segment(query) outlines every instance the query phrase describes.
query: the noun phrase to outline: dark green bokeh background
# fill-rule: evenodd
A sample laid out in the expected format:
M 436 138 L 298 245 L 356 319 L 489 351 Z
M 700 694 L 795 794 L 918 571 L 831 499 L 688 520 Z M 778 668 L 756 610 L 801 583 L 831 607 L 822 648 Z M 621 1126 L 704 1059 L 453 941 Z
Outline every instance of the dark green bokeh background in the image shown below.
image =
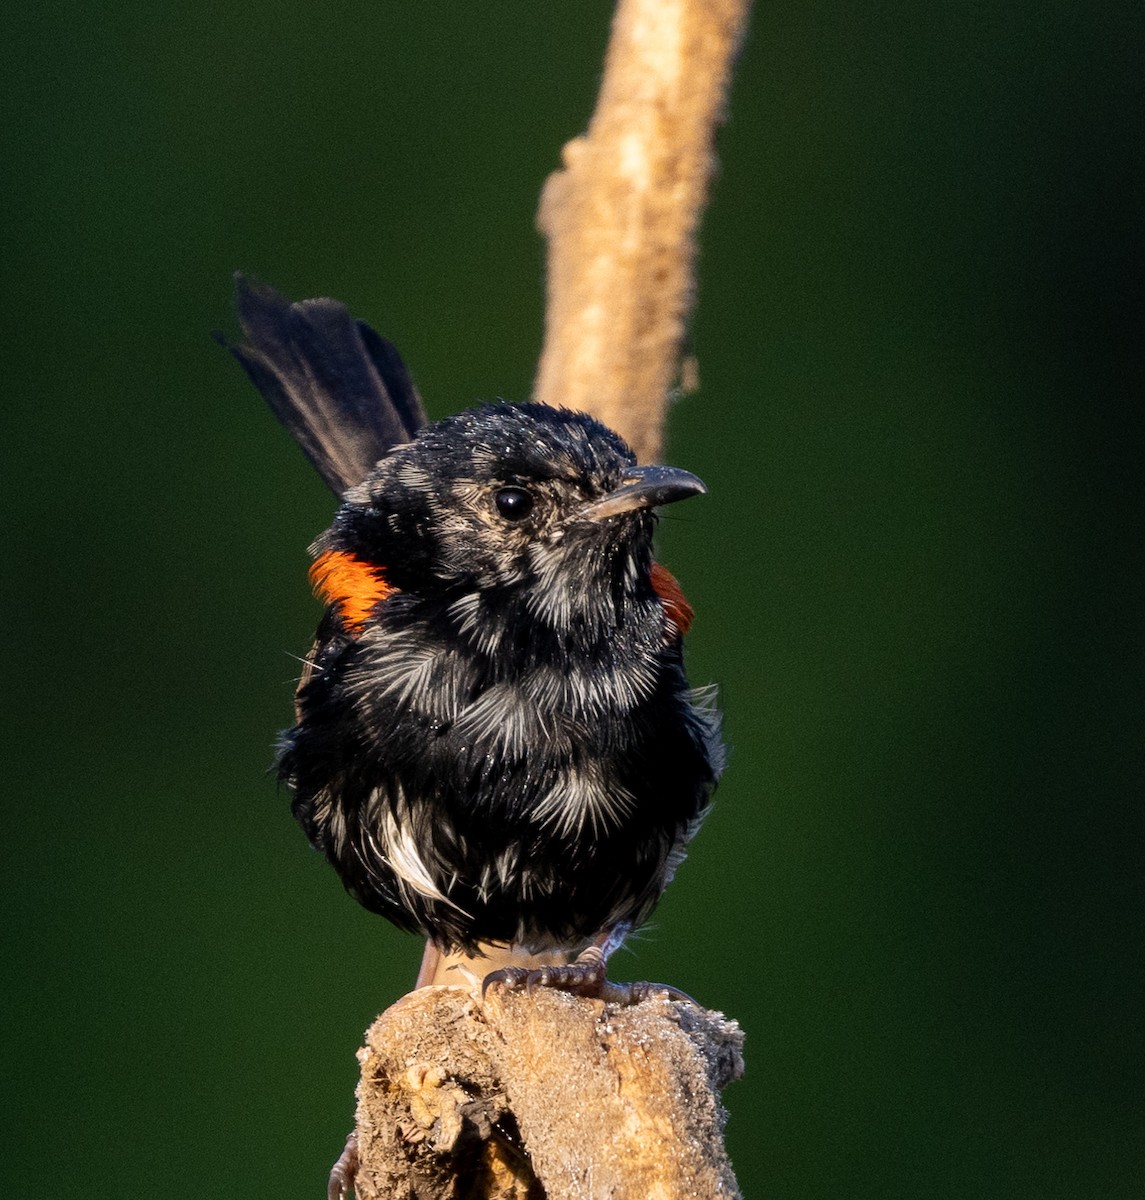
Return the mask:
M 740 65 L 707 222 L 694 338 L 704 387 L 673 414 L 669 456 L 707 479 L 712 494 L 664 520 L 660 548 L 700 612 L 689 647 L 693 678 L 721 682 L 734 758 L 716 810 L 650 932 L 617 961 L 620 976 L 666 978 L 743 1021 L 749 1074 L 728 1091 L 730 1149 L 750 1197 L 1131 1197 L 1142 1191 L 1142 555 L 1141 550 L 1142 46 L 1139 4 L 810 3 L 761 5 Z M 49 3 L 3 17 L 5 679 L 3 1195 L 316 1197 L 351 1120 L 356 1045 L 367 1022 L 411 982 L 420 948 L 350 902 L 293 825 L 266 768 L 317 613 L 305 585 L 305 547 L 332 511 L 323 488 L 209 332 L 231 327 L 229 273 L 241 266 L 296 296 L 335 293 L 398 342 L 437 416 L 478 398 L 527 396 L 541 334 L 541 247 L 532 225 L 539 185 L 592 108 L 609 4 L 209 3 Z

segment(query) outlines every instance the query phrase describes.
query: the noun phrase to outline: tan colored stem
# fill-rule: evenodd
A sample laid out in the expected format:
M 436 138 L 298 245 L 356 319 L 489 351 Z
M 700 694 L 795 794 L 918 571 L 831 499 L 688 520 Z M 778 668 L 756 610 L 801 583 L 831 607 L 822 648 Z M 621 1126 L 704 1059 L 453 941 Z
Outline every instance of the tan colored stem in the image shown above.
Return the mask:
M 694 301 L 695 236 L 714 168 L 713 136 L 721 118 L 735 54 L 744 30 L 751 0 L 620 0 L 614 21 L 598 103 L 587 133 L 564 146 L 564 168 L 548 177 L 537 220 L 548 241 L 546 335 L 533 396 L 537 401 L 591 412 L 626 437 L 643 462 L 659 457 L 667 400 L 679 374 L 686 324 Z
M 735 1023 L 689 1004 L 652 996 L 624 1008 L 543 988 L 532 994 L 491 990 L 485 1002 L 463 987 L 430 987 L 409 995 L 374 1022 L 362 1052 L 358 1110 L 359 1166 L 356 1187 L 360 1200 L 408 1196 L 434 1200 L 463 1196 L 473 1200 L 588 1200 L 599 1196 L 622 1200 L 703 1200 L 740 1195 L 722 1144 L 723 1114 L 718 1091 L 742 1072 L 742 1035 Z

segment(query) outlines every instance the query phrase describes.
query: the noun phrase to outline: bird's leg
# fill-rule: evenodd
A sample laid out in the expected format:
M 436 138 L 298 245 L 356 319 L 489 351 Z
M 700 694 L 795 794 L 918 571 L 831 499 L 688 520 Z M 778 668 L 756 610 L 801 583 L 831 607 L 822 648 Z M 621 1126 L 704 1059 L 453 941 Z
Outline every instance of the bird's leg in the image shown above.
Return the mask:
M 564 965 L 570 962 L 573 956 L 570 952 L 558 949 L 539 953 L 529 953 L 515 947 L 502 944 L 482 943 L 472 951 L 456 949 L 446 951 L 429 943 L 425 949 L 415 988 L 437 985 L 467 986 L 474 991 L 489 973 L 505 968 L 538 968 L 553 964 Z
M 359 1163 L 357 1132 L 352 1132 L 347 1138 L 344 1149 L 332 1168 L 328 1179 L 327 1200 L 344 1200 L 354 1183 Z
M 414 986 L 415 990 L 428 986 L 438 981 L 437 977 L 442 961 L 442 954 L 432 941 L 427 939 L 416 981 Z

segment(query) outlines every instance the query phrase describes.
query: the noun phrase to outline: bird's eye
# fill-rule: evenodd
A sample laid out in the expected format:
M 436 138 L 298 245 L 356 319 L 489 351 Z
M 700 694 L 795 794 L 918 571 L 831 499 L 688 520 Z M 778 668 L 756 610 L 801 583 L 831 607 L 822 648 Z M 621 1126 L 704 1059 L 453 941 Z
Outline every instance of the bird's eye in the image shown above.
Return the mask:
M 499 489 L 496 493 L 494 498 L 497 511 L 501 517 L 508 521 L 515 522 L 521 521 L 528 517 L 534 508 L 534 497 L 528 490 L 519 487 L 507 486 Z

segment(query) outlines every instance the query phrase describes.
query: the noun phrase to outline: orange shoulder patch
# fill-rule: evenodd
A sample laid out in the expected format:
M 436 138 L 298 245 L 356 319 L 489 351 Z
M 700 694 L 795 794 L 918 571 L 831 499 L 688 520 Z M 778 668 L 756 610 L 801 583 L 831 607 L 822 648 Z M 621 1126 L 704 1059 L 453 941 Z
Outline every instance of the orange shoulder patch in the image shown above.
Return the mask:
M 681 636 L 687 633 L 694 619 L 694 611 L 686 599 L 678 582 L 672 574 L 658 562 L 653 562 L 651 570 L 651 582 L 654 590 L 662 601 L 666 615 L 675 628 L 676 634 Z
M 315 594 L 325 603 L 336 606 L 344 622 L 351 631 L 358 634 L 375 605 L 397 590 L 386 582 L 380 568 L 371 565 L 344 551 L 327 551 L 318 557 L 310 568 L 309 579 Z

